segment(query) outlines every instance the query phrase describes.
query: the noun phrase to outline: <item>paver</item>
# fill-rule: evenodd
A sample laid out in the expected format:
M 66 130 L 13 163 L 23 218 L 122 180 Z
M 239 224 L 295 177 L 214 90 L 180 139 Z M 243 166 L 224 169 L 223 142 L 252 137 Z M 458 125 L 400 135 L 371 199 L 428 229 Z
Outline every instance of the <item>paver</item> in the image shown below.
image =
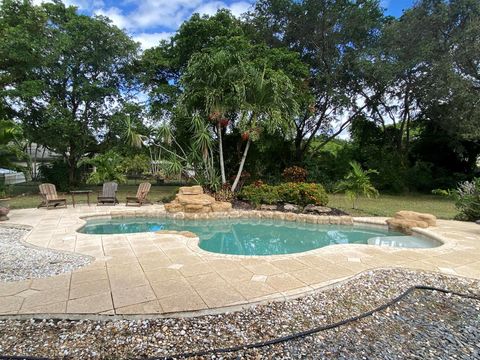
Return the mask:
M 80 217 L 90 214 L 109 214 L 111 207 L 91 207 L 81 206 L 48 213 L 45 209 L 27 209 L 10 211 L 11 219 L 4 224 L 21 224 L 34 226 L 24 241 L 36 246 L 94 256 L 95 260 L 88 265 L 73 272 L 45 278 L 0 283 L 0 313 L 5 314 L 29 313 L 112 314 L 152 314 L 201 310 L 298 295 L 352 276 L 369 269 L 395 267 L 433 271 L 470 277 L 480 279 L 480 236 L 478 225 L 452 221 L 438 220 L 438 227 L 430 228 L 429 232 L 448 239 L 446 245 L 428 250 L 384 248 L 362 245 L 345 245 L 323 248 L 304 253 L 276 256 L 246 257 L 224 256 L 206 252 L 198 248 L 197 239 L 168 234 L 94 235 L 80 234 L 75 231 L 84 223 Z M 163 207 L 158 204 L 137 209 L 114 208 L 116 213 L 128 215 L 161 212 Z M 384 218 L 364 218 L 355 221 L 380 223 Z

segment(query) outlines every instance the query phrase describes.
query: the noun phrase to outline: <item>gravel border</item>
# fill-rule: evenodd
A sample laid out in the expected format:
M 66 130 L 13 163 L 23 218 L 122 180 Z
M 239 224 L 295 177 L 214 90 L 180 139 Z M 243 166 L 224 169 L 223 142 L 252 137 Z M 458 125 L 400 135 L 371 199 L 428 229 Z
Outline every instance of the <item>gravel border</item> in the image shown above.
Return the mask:
M 10 282 L 38 278 L 44 278 L 75 270 L 89 264 L 94 259 L 89 256 L 36 247 L 22 241 L 31 230 L 25 227 L 13 226 L 0 226 L 0 282 Z
M 413 285 L 427 285 L 470 294 L 480 294 L 480 280 L 399 269 L 386 270 L 366 271 L 354 279 L 331 289 L 316 292 L 300 298 L 254 306 L 237 312 L 188 318 L 177 318 L 126 320 L 0 320 L 0 354 L 79 358 L 86 359 L 112 358 L 119 359 L 152 356 L 169 356 L 179 353 L 226 347 L 268 340 L 321 325 L 330 324 L 368 311 L 399 295 Z M 417 291 L 408 297 L 408 301 L 397 305 L 369 318 L 298 341 L 259 350 L 212 356 L 208 358 L 318 358 L 324 357 L 347 358 L 450 358 L 453 353 L 458 358 L 475 357 L 480 344 L 480 305 L 478 301 L 440 294 L 426 294 Z M 435 337 L 450 339 L 447 344 Z M 411 323 L 411 319 L 418 319 L 419 324 Z

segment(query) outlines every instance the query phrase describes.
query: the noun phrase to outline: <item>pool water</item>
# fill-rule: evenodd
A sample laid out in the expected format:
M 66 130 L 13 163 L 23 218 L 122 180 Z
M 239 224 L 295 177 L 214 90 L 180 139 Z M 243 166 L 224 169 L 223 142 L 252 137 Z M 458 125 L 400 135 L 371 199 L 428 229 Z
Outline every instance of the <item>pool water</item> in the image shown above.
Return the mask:
M 123 234 L 145 232 L 152 232 L 162 230 L 190 231 L 198 235 L 200 248 L 207 251 L 216 253 L 238 255 L 272 255 L 297 253 L 337 244 L 367 244 L 414 248 L 425 248 L 439 246 L 437 242 L 426 238 L 409 236 L 378 227 L 338 225 L 325 225 L 293 222 L 269 219 L 226 219 L 204 220 L 183 220 L 160 218 L 138 218 L 94 219 L 88 220 L 85 226 L 81 228 L 78 232 L 89 234 Z

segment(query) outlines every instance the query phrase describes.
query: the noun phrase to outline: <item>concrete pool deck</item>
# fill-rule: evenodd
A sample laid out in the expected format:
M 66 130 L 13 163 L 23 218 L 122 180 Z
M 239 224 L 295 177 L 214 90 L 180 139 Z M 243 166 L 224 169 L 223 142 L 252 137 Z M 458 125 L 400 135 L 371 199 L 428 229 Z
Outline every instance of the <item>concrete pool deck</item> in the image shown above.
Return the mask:
M 233 256 L 208 253 L 195 246 L 198 240 L 177 235 L 148 233 L 109 235 L 94 235 L 82 234 L 75 232 L 85 222 L 81 217 L 89 215 L 153 215 L 165 212 L 162 205 L 156 205 L 134 208 L 121 206 L 81 206 L 57 210 L 35 209 L 11 210 L 9 220 L 2 225 L 25 225 L 33 227 L 24 240 L 26 244 L 49 249 L 89 255 L 95 258 L 90 265 L 72 272 L 50 277 L 12 282 L 0 282 L 0 314 L 6 316 L 30 315 L 73 318 L 77 315 L 88 316 L 111 315 L 173 315 L 225 311 L 254 303 L 296 296 L 334 284 L 370 269 L 396 267 L 431 271 L 480 279 L 480 226 L 474 223 L 439 220 L 438 226 L 424 229 L 423 233 L 442 240 L 444 245 L 429 249 L 406 249 L 365 245 L 336 245 L 296 254 L 254 257 Z M 354 218 L 355 223 L 383 224 L 386 218 Z

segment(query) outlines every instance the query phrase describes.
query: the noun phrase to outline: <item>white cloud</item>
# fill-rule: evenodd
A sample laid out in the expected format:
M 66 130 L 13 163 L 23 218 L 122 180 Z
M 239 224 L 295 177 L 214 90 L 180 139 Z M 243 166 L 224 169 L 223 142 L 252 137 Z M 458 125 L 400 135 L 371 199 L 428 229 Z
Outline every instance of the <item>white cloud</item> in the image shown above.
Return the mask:
M 224 0 L 146 0 L 139 1 L 135 0 L 118 0 L 114 2 L 105 0 L 61 0 L 67 5 L 73 5 L 79 8 L 82 12 L 97 15 L 101 15 L 109 18 L 112 22 L 116 26 L 127 31 L 134 39 L 142 44 L 142 48 L 144 49 L 157 45 L 160 40 L 170 38 L 181 23 L 189 18 L 194 13 L 213 15 L 221 8 L 225 8 L 231 11 L 234 16 L 239 16 L 248 10 L 252 5 L 253 0 L 240 0 L 229 3 Z M 33 0 L 37 4 L 53 0 Z M 107 3 L 115 5 L 108 7 Z
M 204 2 L 204 0 L 145 0 L 140 2 L 136 2 L 130 1 L 131 4 L 139 4 L 127 13 L 118 7 L 103 8 L 95 10 L 95 14 L 100 14 L 111 18 L 116 25 L 122 28 L 139 32 L 144 32 L 149 29 L 156 29 L 160 28 L 174 31 L 181 23 L 189 18 L 191 14 L 197 12 L 201 14 L 213 15 L 219 8 L 227 8 L 237 17 L 251 6 L 251 3 L 245 0 L 234 2 L 230 4 L 217 0 Z M 87 1 L 85 0 L 74 0 L 77 1 Z
M 144 33 L 134 34 L 133 37 L 134 40 L 141 43 L 141 46 L 144 50 L 158 45 L 161 40 L 166 40 L 170 38 L 175 33 L 171 32 L 160 32 L 156 33 Z
M 63 0 L 63 3 L 67 6 L 74 6 L 81 10 L 88 11 L 92 11 L 95 9 L 100 8 L 105 6 L 105 4 L 103 0 Z M 33 4 L 35 5 L 39 5 L 43 3 L 48 3 L 53 1 L 49 0 L 33 0 Z
M 127 17 L 122 14 L 122 10 L 118 8 L 114 7 L 105 10 L 101 9 L 93 11 L 95 15 L 101 15 L 109 18 L 112 22 L 115 25 L 121 29 L 127 29 L 131 28 L 132 23 L 128 19 Z
M 236 2 L 231 4 L 229 7 L 230 10 L 234 16 L 238 17 L 242 14 L 246 12 L 252 8 L 252 4 L 248 2 L 244 1 L 239 1 L 241 2 Z

